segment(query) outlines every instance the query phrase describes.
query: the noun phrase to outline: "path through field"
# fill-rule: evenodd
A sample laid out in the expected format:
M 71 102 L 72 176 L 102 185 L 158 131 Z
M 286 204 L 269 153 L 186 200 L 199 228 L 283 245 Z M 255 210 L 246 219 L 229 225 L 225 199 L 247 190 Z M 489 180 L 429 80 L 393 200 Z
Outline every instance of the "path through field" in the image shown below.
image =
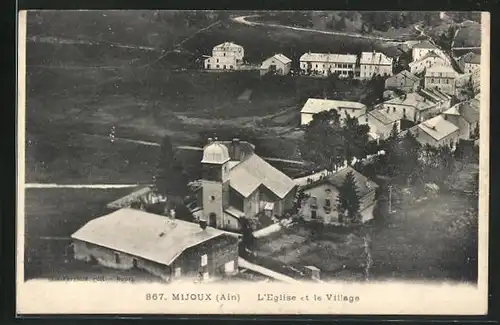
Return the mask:
M 248 21 L 247 18 L 258 17 L 260 15 L 252 15 L 248 16 L 243 16 L 235 17 L 231 18 L 234 22 L 251 26 L 264 26 L 278 28 L 282 28 L 300 31 L 311 32 L 331 35 L 342 36 L 346 36 L 356 38 L 361 38 L 375 40 L 393 42 L 404 42 L 401 40 L 395 39 L 378 36 L 370 35 L 365 35 L 354 33 L 343 32 L 327 31 L 308 28 L 296 27 L 289 26 L 277 24 L 265 23 L 258 22 L 252 21 Z

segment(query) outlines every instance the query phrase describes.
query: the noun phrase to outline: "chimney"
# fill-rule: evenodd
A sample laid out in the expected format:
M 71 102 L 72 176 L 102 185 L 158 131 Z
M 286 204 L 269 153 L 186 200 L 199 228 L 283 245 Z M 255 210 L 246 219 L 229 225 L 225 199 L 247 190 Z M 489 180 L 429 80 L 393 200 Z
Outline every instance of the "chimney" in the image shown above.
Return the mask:
M 199 222 L 200 227 L 203 231 L 204 230 L 207 228 L 207 221 L 204 219 L 200 219 Z
M 240 142 L 239 138 L 233 138 L 232 143 L 233 151 L 234 155 L 234 159 L 237 160 L 242 160 L 241 157 L 241 153 Z

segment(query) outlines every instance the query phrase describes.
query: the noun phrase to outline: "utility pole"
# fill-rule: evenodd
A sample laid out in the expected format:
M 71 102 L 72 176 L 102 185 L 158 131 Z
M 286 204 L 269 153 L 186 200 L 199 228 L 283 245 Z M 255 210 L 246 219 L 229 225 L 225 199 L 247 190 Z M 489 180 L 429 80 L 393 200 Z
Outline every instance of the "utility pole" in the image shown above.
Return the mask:
M 389 187 L 389 214 L 393 213 L 392 212 L 392 185 L 389 185 L 388 189 Z

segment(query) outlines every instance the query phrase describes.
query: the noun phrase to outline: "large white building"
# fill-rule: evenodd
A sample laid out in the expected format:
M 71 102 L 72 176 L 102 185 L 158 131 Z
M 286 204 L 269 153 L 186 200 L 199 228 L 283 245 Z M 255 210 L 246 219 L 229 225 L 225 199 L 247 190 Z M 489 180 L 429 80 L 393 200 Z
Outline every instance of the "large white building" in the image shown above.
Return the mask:
M 386 76 L 392 76 L 393 59 L 379 52 L 362 52 L 360 59 L 360 79 L 367 79 L 371 78 L 375 75 Z
M 341 121 L 345 119 L 348 116 L 353 118 L 357 118 L 362 115 L 366 113 L 367 109 L 366 105 L 357 102 L 347 101 L 333 100 L 323 99 L 309 98 L 303 107 L 301 111 L 301 125 L 308 125 L 312 120 L 314 115 L 318 113 L 335 109 L 340 116 Z
M 455 95 L 456 83 L 456 78 L 458 77 L 458 73 L 450 66 L 435 65 L 428 68 L 426 70 L 424 82 L 426 88 L 435 88 L 446 93 L 450 95 Z
M 214 47 L 212 52 L 212 56 L 204 60 L 204 65 L 205 69 L 210 70 L 237 70 L 239 66 L 243 65 L 244 51 L 243 47 L 234 43 L 230 42 L 225 42 Z
M 418 74 L 424 72 L 428 68 L 434 65 L 451 66 L 450 60 L 445 59 L 437 54 L 433 51 L 430 51 L 418 60 L 409 63 L 410 72 L 413 74 Z
M 357 58 L 357 56 L 352 54 L 338 54 L 316 53 L 304 53 L 300 58 L 300 68 L 303 73 L 328 76 L 329 74 L 338 73 L 340 77 L 348 77 L 349 75 L 354 76 L 355 69 Z

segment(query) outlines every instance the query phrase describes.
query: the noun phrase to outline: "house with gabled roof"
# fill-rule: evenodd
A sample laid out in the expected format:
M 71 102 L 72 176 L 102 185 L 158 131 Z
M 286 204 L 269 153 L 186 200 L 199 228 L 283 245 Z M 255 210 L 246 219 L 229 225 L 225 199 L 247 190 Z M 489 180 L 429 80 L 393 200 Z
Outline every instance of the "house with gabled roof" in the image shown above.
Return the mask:
M 467 140 L 476 139 L 478 132 L 480 111 L 475 99 L 467 102 L 462 102 L 455 105 L 443 113 L 444 118 L 449 121 L 455 125 L 459 128 L 459 135 L 460 139 Z
M 367 110 L 367 106 L 359 102 L 336 100 L 325 99 L 315 98 L 309 98 L 304 105 L 301 110 L 301 125 L 305 126 L 309 124 L 312 120 L 314 115 L 318 113 L 335 109 L 339 115 L 341 122 L 345 120 L 347 116 L 353 118 L 357 118 L 365 114 Z
M 459 74 L 453 67 L 446 65 L 433 65 L 425 70 L 424 86 L 429 89 L 434 88 L 446 93 L 450 95 L 455 95 L 456 91 L 456 81 Z
M 206 222 L 194 223 L 150 213 L 134 209 L 124 208 L 91 220 L 71 235 L 74 258 L 81 261 L 97 263 L 106 267 L 123 270 L 136 269 L 144 270 L 166 281 L 172 281 L 185 278 L 196 279 L 201 277 L 206 281 L 212 279 L 235 274 L 238 269 L 238 245 L 240 235 L 224 231 L 207 226 Z
M 385 76 L 390 76 L 394 74 L 392 73 L 393 67 L 393 58 L 386 56 L 384 53 L 372 51 L 374 52 L 362 52 L 360 58 L 360 79 L 371 79 L 374 75 Z
M 292 60 L 282 54 L 276 54 L 271 57 L 263 61 L 263 62 L 260 68 L 260 76 L 265 75 L 269 73 L 280 75 L 288 75 L 291 68 L 291 64 Z
M 409 132 L 423 145 L 430 145 L 435 147 L 442 146 L 450 146 L 454 149 L 460 138 L 459 135 L 459 127 L 454 124 L 450 121 L 442 114 L 441 114 L 423 122 L 407 130 Z
M 295 194 L 296 186 L 293 180 L 260 157 L 253 150 L 254 148 L 252 144 L 235 139 L 228 142 L 210 138 L 203 150 L 202 169 L 202 204 L 203 214 L 207 221 L 209 226 L 221 229 L 236 230 L 240 228 L 240 218 L 242 217 L 258 219 L 260 214 L 264 214 L 268 216 L 281 216 L 293 207 L 293 201 Z
M 337 73 L 341 77 L 354 76 L 358 56 L 354 54 L 342 54 L 320 53 L 313 53 L 309 52 L 304 54 L 300 58 L 300 68 L 303 73 L 327 76 L 329 74 Z
M 447 60 L 449 59 L 447 55 L 440 49 L 435 45 L 429 41 L 428 40 L 424 40 L 412 46 L 412 55 L 413 61 L 417 61 L 424 57 L 427 53 L 431 52 L 431 51 L 443 58 L 443 59 Z
M 244 53 L 244 48 L 240 45 L 236 44 L 232 42 L 225 42 L 215 46 L 212 51 L 212 55 L 204 60 L 204 68 L 208 70 L 238 70 L 243 63 Z
M 458 59 L 458 63 L 464 73 L 471 73 L 476 70 L 480 69 L 480 60 L 481 62 L 480 54 L 472 52 L 469 52 L 463 56 Z
M 327 224 L 340 224 L 339 213 L 337 206 L 339 189 L 348 173 L 352 172 L 354 177 L 357 190 L 357 194 L 361 205 L 359 209 L 363 222 L 370 221 L 373 217 L 373 209 L 376 203 L 376 194 L 377 184 L 360 173 L 350 166 L 347 166 L 331 174 L 327 175 L 315 181 L 302 186 L 300 189 L 305 193 L 308 198 L 302 203 L 299 213 L 302 218 L 307 221 L 315 221 Z
M 413 74 L 406 70 L 404 70 L 390 77 L 385 80 L 385 89 L 390 89 L 388 90 L 397 89 L 408 93 L 415 91 L 420 87 L 422 83 L 422 79 Z
M 435 52 L 431 50 L 419 59 L 409 63 L 410 72 L 414 74 L 420 74 L 426 71 L 424 70 L 434 65 L 438 65 L 451 66 L 451 64 L 449 60 L 442 57 Z

